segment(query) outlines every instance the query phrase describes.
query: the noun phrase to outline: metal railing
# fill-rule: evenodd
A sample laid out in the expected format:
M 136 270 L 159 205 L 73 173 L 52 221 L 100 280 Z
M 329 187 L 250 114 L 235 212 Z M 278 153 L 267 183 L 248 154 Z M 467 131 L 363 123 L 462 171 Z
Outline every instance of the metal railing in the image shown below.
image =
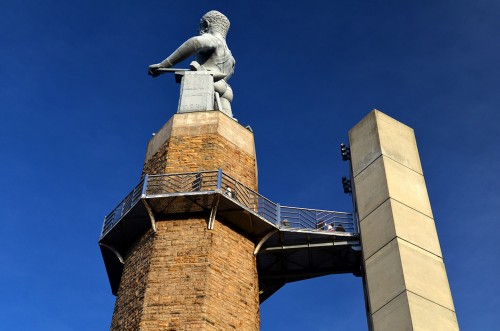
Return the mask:
M 103 225 L 101 237 L 107 233 L 110 229 L 122 219 L 143 196 L 143 189 L 147 182 L 147 175 L 117 206 L 112 212 L 105 217 Z
M 312 229 L 320 231 L 333 231 L 357 234 L 357 228 L 352 213 L 282 206 L 268 199 L 244 185 L 232 177 L 224 173 L 220 169 L 216 171 L 207 171 L 187 173 L 152 175 L 147 175 L 110 214 L 105 217 L 101 236 L 103 236 L 128 213 L 141 198 L 158 198 L 165 196 L 183 194 L 219 193 L 231 199 L 243 207 L 255 213 L 279 227 L 286 227 L 298 229 Z
M 201 172 L 183 173 L 173 174 L 151 175 L 147 177 L 147 183 L 145 191 L 146 196 L 157 196 L 180 193 L 215 191 L 219 187 L 218 180 L 218 171 L 205 171 Z
M 301 208 L 285 206 L 281 206 L 280 209 L 281 221 L 281 225 L 297 228 L 304 228 L 331 231 L 355 233 L 356 231 L 352 213 L 322 210 Z

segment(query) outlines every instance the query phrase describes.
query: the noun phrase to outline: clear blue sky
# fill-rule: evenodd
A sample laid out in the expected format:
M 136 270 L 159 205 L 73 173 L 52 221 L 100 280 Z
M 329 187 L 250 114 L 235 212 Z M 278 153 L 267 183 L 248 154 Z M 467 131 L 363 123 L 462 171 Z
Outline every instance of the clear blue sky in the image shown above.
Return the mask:
M 242 125 L 250 124 L 254 131 L 258 156 L 260 193 L 280 204 L 345 211 L 351 210 L 349 198 L 343 194 L 340 179 L 349 169 L 340 159 L 337 144 L 347 141 L 347 131 L 374 107 L 414 128 L 461 330 L 497 330 L 500 323 L 499 247 L 500 165 L 499 111 L 500 107 L 500 1 L 474 0 L 370 1 L 366 0 L 298 1 L 122 1 L 5 0 L 0 2 L 0 235 L 0 323 L 2 330 L 108 330 L 114 303 L 97 243 L 103 218 L 138 182 L 148 140 L 176 111 L 179 87 L 168 75 L 153 79 L 146 74 L 148 64 L 159 62 L 186 39 L 196 33 L 199 17 L 211 8 L 223 11 L 232 22 L 227 41 L 236 59 L 236 72 L 231 81 L 235 96 L 232 110 Z M 360 278 L 344 274 L 287 285 L 261 306 L 261 330 L 367 330 Z

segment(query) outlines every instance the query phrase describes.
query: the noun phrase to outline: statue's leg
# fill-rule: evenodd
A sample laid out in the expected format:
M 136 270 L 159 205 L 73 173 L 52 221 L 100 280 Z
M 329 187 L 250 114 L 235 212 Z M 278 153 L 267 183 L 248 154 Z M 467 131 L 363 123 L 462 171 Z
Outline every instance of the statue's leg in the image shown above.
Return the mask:
M 221 102 L 222 110 L 224 113 L 232 117 L 232 113 L 231 104 L 227 99 L 221 98 L 220 97 Z
M 215 91 L 219 93 L 223 112 L 232 117 L 231 102 L 233 98 L 233 93 L 231 87 L 224 80 L 220 80 L 215 83 L 214 82 L 214 87 Z
M 225 99 L 229 102 L 231 102 L 233 99 L 233 93 L 232 89 L 229 84 L 226 83 L 226 89 L 222 95 L 220 96 Z

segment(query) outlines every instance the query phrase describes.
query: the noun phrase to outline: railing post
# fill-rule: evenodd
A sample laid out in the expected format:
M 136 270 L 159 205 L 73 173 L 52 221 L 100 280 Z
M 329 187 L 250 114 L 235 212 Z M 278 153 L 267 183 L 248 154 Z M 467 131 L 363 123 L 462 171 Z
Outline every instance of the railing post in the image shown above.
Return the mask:
M 124 203 L 126 202 L 122 201 L 121 200 L 119 207 L 119 211 L 121 212 L 115 214 L 115 221 L 118 221 L 123 215 Z
M 220 191 L 222 186 L 222 170 L 220 167 L 217 171 L 217 185 L 216 189 Z
M 142 189 L 141 198 L 145 198 L 146 196 L 148 180 L 149 177 L 147 173 L 144 177 L 143 181 L 143 185 Z
M 276 206 L 277 210 L 276 215 L 277 219 L 276 220 L 276 225 L 280 226 L 281 224 L 281 207 L 279 203 L 277 203 Z
M 99 238 L 102 238 L 104 234 L 104 231 L 106 227 L 107 214 L 106 216 L 104 216 L 103 224 L 101 232 L 101 237 Z
M 356 210 L 354 210 L 352 214 L 353 218 L 353 231 L 355 234 L 359 234 L 359 226 L 357 214 Z
M 352 180 L 351 185 L 351 196 L 353 209 L 352 213 L 353 217 L 353 231 L 355 234 L 359 234 L 359 226 L 357 214 L 357 208 L 356 191 L 354 183 L 354 179 L 352 167 L 352 163 L 350 161 L 350 176 Z

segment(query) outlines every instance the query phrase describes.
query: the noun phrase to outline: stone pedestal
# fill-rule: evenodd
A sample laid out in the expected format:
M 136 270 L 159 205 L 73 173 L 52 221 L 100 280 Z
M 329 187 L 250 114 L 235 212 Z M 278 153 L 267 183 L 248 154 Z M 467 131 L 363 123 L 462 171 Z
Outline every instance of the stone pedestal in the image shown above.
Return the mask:
M 205 212 L 169 215 L 156 215 L 156 232 L 150 229 L 131 249 L 126 257 L 115 307 L 111 330 L 115 331 L 134 330 L 148 331 L 169 330 L 259 330 L 259 290 L 253 242 L 243 234 L 216 218 L 213 230 L 209 230 L 207 226 L 210 211 Z M 172 173 L 222 169 L 226 173 L 253 189 L 257 191 L 257 174 L 253 134 L 235 121 L 218 111 L 176 114 L 149 142 L 143 174 Z
M 360 225 L 365 275 L 365 280 L 371 329 L 375 331 L 427 330 L 459 330 L 457 320 L 425 183 L 413 130 L 401 123 L 378 111 L 374 110 L 368 115 L 349 132 L 353 178 Z
M 214 106 L 214 84 L 213 77 L 206 71 L 189 71 L 184 73 L 181 83 L 181 88 L 178 109 L 178 113 L 197 112 L 217 109 Z

